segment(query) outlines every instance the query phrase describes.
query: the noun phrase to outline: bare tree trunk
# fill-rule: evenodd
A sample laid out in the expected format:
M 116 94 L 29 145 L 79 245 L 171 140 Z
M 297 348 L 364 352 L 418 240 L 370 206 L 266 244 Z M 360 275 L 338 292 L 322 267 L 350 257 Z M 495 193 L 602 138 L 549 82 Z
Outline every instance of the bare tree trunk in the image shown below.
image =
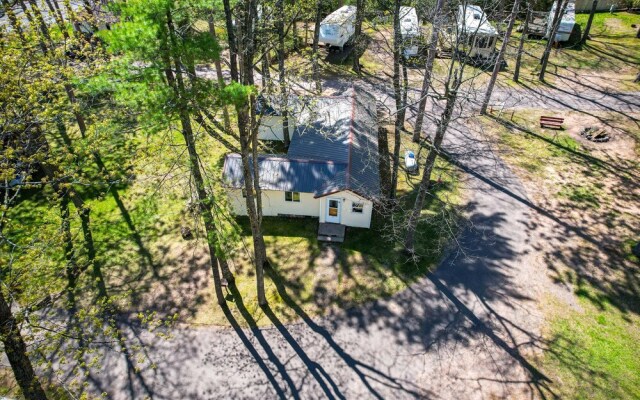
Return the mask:
M 170 54 L 168 50 L 165 55 L 165 74 L 169 85 L 175 93 L 178 103 L 178 111 L 182 128 L 182 133 L 189 156 L 189 166 L 191 175 L 194 181 L 200 214 L 203 218 L 208 247 L 216 297 L 219 305 L 226 305 L 222 289 L 216 241 L 217 239 L 215 223 L 211 209 L 211 200 L 207 194 L 203 176 L 200 169 L 200 160 L 198 155 L 190 117 L 188 110 L 184 81 L 182 75 L 182 65 L 177 58 L 171 63 Z M 176 35 L 172 20 L 171 12 L 167 12 L 167 23 L 172 44 L 176 46 L 175 39 Z M 171 67 L 174 67 L 175 75 Z
M 299 39 L 297 21 L 297 13 L 292 14 L 292 32 L 293 46 L 293 50 L 297 52 L 299 51 Z M 292 4 L 295 4 L 295 1 L 293 1 Z
M 541 61 L 541 69 L 539 75 L 539 81 L 544 82 L 546 70 L 552 46 L 555 40 L 556 33 L 561 21 L 561 17 L 563 14 L 567 4 L 569 0 L 557 0 L 557 4 L 552 24 L 552 29 L 549 35 L 548 41 L 545 48 Z
M 96 256 L 97 254 L 94 240 L 92 234 L 90 215 L 91 209 L 87 207 L 83 199 L 73 190 L 69 189 L 68 194 L 75 207 L 80 218 L 86 253 L 87 251 L 88 264 L 92 267 L 94 278 L 100 298 L 106 296 L 106 284 L 102 277 L 101 266 Z M 72 108 L 81 136 L 86 137 L 87 128 L 85 120 L 79 109 L 75 95 L 72 87 L 69 83 L 65 83 L 64 88 Z M 51 43 L 51 39 L 48 27 L 45 23 L 41 12 L 34 0 L 29 0 L 34 15 L 40 26 L 40 30 L 47 43 Z M 43 169 L 52 182 L 56 180 L 54 171 L 48 165 L 43 165 Z M 99 168 L 104 170 L 104 165 L 98 155 L 94 153 Z M 40 45 L 44 53 L 47 54 L 49 50 L 44 41 L 40 40 Z M 26 6 L 22 3 L 23 11 L 27 14 Z M 61 195 L 65 195 L 60 189 L 56 189 Z
M 355 29 L 354 38 L 353 63 L 353 70 L 359 75 L 361 75 L 361 71 L 360 58 L 364 49 L 363 48 L 364 46 L 362 34 L 362 26 L 364 15 L 365 0 L 357 0 L 356 3 L 357 10 L 356 11 Z
M 264 268 L 267 263 L 266 248 L 262 232 L 262 208 L 261 193 L 259 185 L 259 166 L 256 142 L 254 109 L 255 95 L 250 95 L 247 103 L 237 106 L 238 125 L 240 136 L 240 141 L 243 176 L 245 184 L 247 212 L 250 222 L 254 247 L 254 260 L 256 267 L 256 279 L 258 303 L 263 306 L 267 304 L 264 286 Z M 254 36 L 253 27 L 255 5 L 254 0 L 244 0 L 242 21 L 239 30 L 241 37 L 239 42 L 242 46 L 240 54 L 242 81 L 242 85 L 253 85 Z M 251 163 L 254 167 L 252 172 Z
M 218 84 L 221 89 L 225 87 L 225 83 L 222 71 L 221 63 L 218 57 L 214 62 L 218 83 Z M 227 106 L 225 105 L 223 108 L 223 115 L 225 131 L 229 132 L 231 129 L 230 119 Z M 214 16 L 215 15 L 211 14 L 208 21 L 209 30 L 213 38 L 213 39 L 217 41 L 217 36 L 215 30 L 214 20 Z
M 403 104 L 403 98 L 401 84 L 401 70 L 400 66 L 402 54 L 402 40 L 400 28 L 400 0 L 395 0 L 394 7 L 394 19 L 393 66 L 393 80 L 394 94 L 396 109 L 396 115 L 394 129 L 394 147 L 392 161 L 392 166 L 391 189 L 390 198 L 393 199 L 396 197 L 397 184 L 399 171 L 400 156 L 401 134 L 404 129 L 404 125 L 406 110 L 406 104 Z
M 513 6 L 509 23 L 504 35 L 501 48 L 496 58 L 494 67 L 485 95 L 480 112 L 482 114 L 486 114 L 492 92 L 496 82 L 508 45 L 508 44 L 513 28 L 517 15 L 519 3 L 520 0 L 515 0 Z
M 0 337 L 3 344 L 5 353 L 8 359 L 15 377 L 24 397 L 29 400 L 46 400 L 47 397 L 35 373 L 34 369 L 27 353 L 26 345 L 20 331 L 18 323 L 11 310 L 10 306 L 7 302 L 1 290 L 0 291 Z
M 420 140 L 426 105 L 428 98 L 428 94 L 431 83 L 433 66 L 437 52 L 438 37 L 441 24 L 440 15 L 444 1 L 445 0 L 438 0 L 435 8 L 427 58 L 425 65 L 425 69 L 420 98 L 413 135 L 413 141 L 418 143 Z
M 389 153 L 388 132 L 386 128 L 380 127 L 378 132 L 379 164 L 379 169 L 382 191 L 385 196 L 389 197 L 391 192 L 391 174 L 389 160 Z
M 415 234 L 426 196 L 430 188 L 431 175 L 437 158 L 441 151 L 441 145 L 448 128 L 457 98 L 458 91 L 461 81 L 460 77 L 455 77 L 452 89 L 447 89 L 445 108 L 438 124 L 432 147 L 430 150 L 424 167 L 422 176 L 414 206 L 407 222 L 407 230 L 404 243 L 405 251 L 415 257 Z
M 312 57 L 312 69 L 313 79 L 316 85 L 316 91 L 319 96 L 322 92 L 322 86 L 319 77 L 319 69 L 318 60 L 319 56 L 318 52 L 319 42 L 319 35 L 321 19 L 321 0 L 317 0 L 316 5 L 313 40 Z
M 590 13 L 585 29 L 584 33 L 581 39 L 581 44 L 585 44 L 589 38 L 589 35 L 593 20 L 595 12 L 597 8 L 598 0 L 594 0 L 591 8 Z
M 531 17 L 531 7 L 527 2 L 527 11 L 523 29 L 519 44 L 514 70 L 514 74 L 513 78 L 514 82 L 518 82 L 519 78 L 521 63 L 522 56 L 524 51 L 524 44 L 528 34 L 528 28 L 529 20 Z
M 224 9 L 227 34 L 230 55 L 229 60 L 231 77 L 233 81 L 238 82 L 239 80 L 237 57 L 238 53 L 238 44 L 235 35 L 234 27 L 233 22 L 233 17 L 230 5 L 230 0 L 223 0 Z
M 278 44 L 278 55 L 279 77 L 279 81 L 281 100 L 281 113 L 283 121 L 283 134 L 285 147 L 289 147 L 290 142 L 288 112 L 288 96 L 286 84 L 285 55 L 285 37 L 284 20 L 285 16 L 284 7 L 284 0 L 277 0 L 276 4 L 277 22 Z

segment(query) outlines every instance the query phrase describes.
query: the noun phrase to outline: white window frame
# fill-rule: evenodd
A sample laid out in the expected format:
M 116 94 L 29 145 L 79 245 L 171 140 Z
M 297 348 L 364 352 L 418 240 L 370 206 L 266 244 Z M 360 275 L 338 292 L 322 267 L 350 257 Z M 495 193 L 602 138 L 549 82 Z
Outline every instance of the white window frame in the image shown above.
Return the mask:
M 300 192 L 290 191 L 285 191 L 285 202 L 301 202 L 301 199 Z M 291 199 L 287 199 L 287 194 L 291 193 Z M 296 198 L 296 193 L 297 195 L 297 201 Z
M 359 202 L 353 201 L 352 204 L 351 212 L 353 213 L 362 214 L 364 211 L 364 202 Z M 359 211 L 356 210 L 359 208 Z

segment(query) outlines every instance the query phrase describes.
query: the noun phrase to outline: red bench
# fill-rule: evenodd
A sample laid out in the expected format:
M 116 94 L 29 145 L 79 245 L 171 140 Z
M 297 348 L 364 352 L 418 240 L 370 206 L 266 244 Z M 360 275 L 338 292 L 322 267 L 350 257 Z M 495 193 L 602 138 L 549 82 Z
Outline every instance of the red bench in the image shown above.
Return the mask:
M 564 121 L 564 118 L 555 117 L 541 116 L 540 119 L 540 126 L 541 128 L 546 127 L 556 129 L 562 129 L 562 125 Z

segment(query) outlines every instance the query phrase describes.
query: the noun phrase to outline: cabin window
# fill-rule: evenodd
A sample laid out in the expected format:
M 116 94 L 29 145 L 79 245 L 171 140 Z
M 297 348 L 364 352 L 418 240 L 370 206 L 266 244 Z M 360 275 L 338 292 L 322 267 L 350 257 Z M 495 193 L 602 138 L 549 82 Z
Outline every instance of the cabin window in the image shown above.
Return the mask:
M 360 202 L 353 202 L 352 205 L 352 212 L 355 213 L 363 213 L 364 205 L 364 203 Z
M 290 202 L 300 202 L 300 193 L 298 192 L 291 192 L 287 191 L 286 193 L 285 191 L 285 201 Z

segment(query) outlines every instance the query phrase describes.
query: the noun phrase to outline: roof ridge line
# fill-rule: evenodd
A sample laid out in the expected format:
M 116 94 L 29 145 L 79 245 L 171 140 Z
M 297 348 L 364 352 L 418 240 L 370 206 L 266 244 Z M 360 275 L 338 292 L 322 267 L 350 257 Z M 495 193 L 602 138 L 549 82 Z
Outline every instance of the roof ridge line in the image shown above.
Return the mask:
M 345 187 L 347 190 L 351 187 L 350 183 L 351 177 L 351 156 L 353 139 L 353 135 L 355 115 L 355 107 L 356 93 L 355 88 L 352 84 L 352 104 L 349 136 L 348 143 L 348 155 L 346 172 Z

